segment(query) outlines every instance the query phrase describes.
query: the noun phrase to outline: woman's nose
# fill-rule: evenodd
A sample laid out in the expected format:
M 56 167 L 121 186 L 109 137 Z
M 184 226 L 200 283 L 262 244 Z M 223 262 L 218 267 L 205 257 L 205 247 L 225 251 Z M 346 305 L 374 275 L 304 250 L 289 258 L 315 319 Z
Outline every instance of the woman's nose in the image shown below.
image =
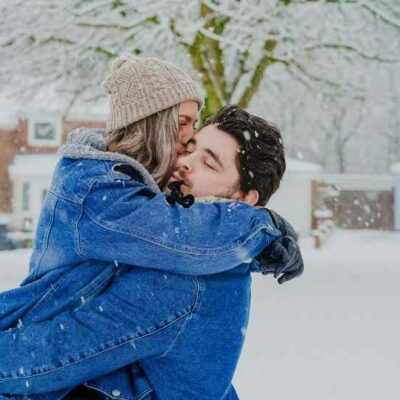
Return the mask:
M 195 134 L 194 128 L 190 125 L 188 125 L 180 128 L 179 137 L 179 141 L 181 146 L 186 146 L 189 141 L 194 137 L 194 132 Z

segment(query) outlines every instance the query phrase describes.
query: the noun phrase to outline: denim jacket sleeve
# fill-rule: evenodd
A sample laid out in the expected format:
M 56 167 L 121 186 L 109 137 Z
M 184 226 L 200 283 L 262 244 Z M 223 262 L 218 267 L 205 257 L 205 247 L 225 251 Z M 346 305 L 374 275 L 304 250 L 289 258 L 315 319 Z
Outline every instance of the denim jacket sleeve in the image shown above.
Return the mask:
M 112 285 L 94 299 L 83 302 L 76 308 L 41 322 L 21 323 L 14 329 L 0 333 L 0 393 L 27 395 L 51 392 L 66 388 L 71 388 L 81 383 L 104 375 L 141 359 L 167 354 L 172 344 L 181 333 L 191 316 L 194 309 L 198 307 L 200 287 L 197 278 L 180 275 L 176 275 L 171 279 L 165 279 L 165 274 L 160 271 L 151 271 L 121 267 Z
M 155 194 L 143 184 L 135 181 L 124 181 L 109 180 L 94 182 L 82 203 L 81 215 L 76 225 L 77 251 L 80 256 L 87 259 L 95 259 L 163 270 L 176 273 L 194 275 L 203 275 L 221 272 L 235 267 L 249 261 L 280 236 L 280 232 L 275 228 L 267 214 L 243 202 L 216 201 L 211 203 L 197 202 L 188 209 L 177 204 L 172 206 L 167 203 L 165 194 Z

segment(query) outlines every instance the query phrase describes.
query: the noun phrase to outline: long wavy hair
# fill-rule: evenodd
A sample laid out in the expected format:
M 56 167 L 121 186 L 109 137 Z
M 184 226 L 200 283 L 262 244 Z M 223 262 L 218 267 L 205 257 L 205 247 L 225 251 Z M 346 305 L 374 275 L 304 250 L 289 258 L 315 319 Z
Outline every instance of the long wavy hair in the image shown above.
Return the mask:
M 139 162 L 148 170 L 155 180 L 160 188 L 164 187 L 172 171 L 176 161 L 179 143 L 179 121 L 178 104 L 122 128 L 109 132 L 107 140 L 107 151 L 122 153 L 135 159 Z

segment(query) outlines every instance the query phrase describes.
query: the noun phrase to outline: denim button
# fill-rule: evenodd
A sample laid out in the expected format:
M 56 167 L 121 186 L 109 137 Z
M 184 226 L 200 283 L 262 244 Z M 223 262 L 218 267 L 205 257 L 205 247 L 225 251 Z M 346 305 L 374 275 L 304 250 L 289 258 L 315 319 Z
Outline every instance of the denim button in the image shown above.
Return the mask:
M 122 394 L 121 393 L 119 390 L 115 389 L 113 391 L 112 389 L 112 394 L 114 397 L 118 397 Z

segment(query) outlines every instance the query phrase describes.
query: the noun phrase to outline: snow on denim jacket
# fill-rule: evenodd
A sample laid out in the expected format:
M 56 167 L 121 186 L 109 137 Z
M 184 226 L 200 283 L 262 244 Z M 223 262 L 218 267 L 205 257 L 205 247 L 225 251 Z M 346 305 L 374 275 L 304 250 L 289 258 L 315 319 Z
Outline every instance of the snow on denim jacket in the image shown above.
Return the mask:
M 149 373 L 157 377 L 157 370 L 146 357 L 151 353 L 126 354 L 126 348 L 149 336 L 152 352 L 160 344 L 161 355 L 166 355 L 165 342 L 171 348 L 194 313 L 203 289 L 208 288 L 204 309 L 217 302 L 227 316 L 226 324 L 237 323 L 227 311 L 232 305 L 220 291 L 228 287 L 243 297 L 237 321 L 239 327 L 247 325 L 249 294 L 249 269 L 251 260 L 280 235 L 267 214 L 241 202 L 197 202 L 190 208 L 169 205 L 150 175 L 138 162 L 124 155 L 106 152 L 103 130 L 80 129 L 70 133 L 69 142 L 59 150 L 62 157 L 58 164 L 43 207 L 30 264 L 30 275 L 19 288 L 0 295 L 0 329 L 10 331 L 0 334 L 0 350 L 9 349 L 0 361 L 0 393 L 19 394 L 35 394 L 70 388 L 79 383 L 90 382 L 113 371 L 120 377 L 118 370 L 141 358 Z M 109 330 L 104 332 L 99 314 L 105 312 L 104 296 L 116 296 L 124 292 L 148 308 L 142 322 L 146 325 L 147 317 L 155 319 L 152 325 L 140 327 L 127 334 L 127 325 L 119 320 L 111 337 Z M 119 164 L 129 164 L 138 174 L 137 180 L 113 168 Z M 135 395 L 133 389 L 125 398 L 138 399 L 151 390 L 143 383 Z M 233 360 L 235 366 L 243 338 L 232 339 L 228 334 L 227 340 L 236 343 Z M 144 285 L 132 293 L 126 282 L 131 279 Z M 89 363 L 100 353 L 115 355 L 110 359 L 104 357 L 100 363 Z M 232 387 L 228 383 L 224 399 L 234 398 Z M 85 324 L 98 327 L 96 334 L 81 328 Z M 161 279 L 174 282 L 162 288 Z M 117 356 L 109 350 L 117 348 L 123 352 Z M 121 301 L 112 314 L 117 315 L 121 307 Z M 225 377 L 230 379 L 233 372 L 231 367 Z M 202 337 L 196 327 L 192 335 Z M 237 272 L 222 274 L 232 269 Z M 146 379 L 136 379 L 138 384 Z M 65 369 L 73 364 L 76 368 Z M 218 327 L 211 324 L 215 332 Z

